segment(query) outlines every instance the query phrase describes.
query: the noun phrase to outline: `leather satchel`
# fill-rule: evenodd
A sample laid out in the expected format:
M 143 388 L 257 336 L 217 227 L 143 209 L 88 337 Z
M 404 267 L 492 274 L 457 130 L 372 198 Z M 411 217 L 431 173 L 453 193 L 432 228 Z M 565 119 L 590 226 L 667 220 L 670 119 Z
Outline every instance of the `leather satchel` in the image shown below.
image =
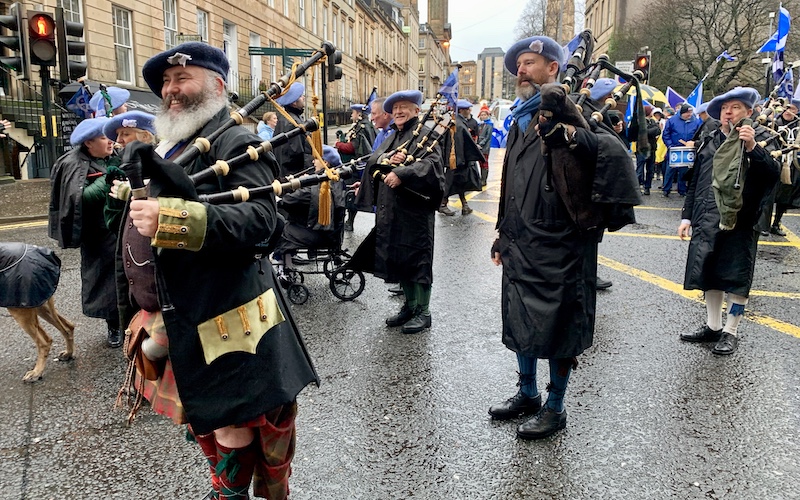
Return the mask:
M 166 358 L 155 361 L 148 359 L 144 354 L 142 350 L 142 344 L 149 335 L 142 325 L 143 322 L 142 311 L 138 311 L 133 317 L 128 327 L 125 332 L 125 338 L 123 351 L 127 360 L 133 363 L 141 376 L 148 380 L 157 380 L 163 374 Z

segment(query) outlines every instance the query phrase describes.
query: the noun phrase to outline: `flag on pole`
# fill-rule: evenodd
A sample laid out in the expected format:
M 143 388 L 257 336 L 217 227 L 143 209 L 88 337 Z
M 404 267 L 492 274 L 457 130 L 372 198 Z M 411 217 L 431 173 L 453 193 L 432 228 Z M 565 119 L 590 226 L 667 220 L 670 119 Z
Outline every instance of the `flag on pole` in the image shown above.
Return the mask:
M 784 50 L 779 50 L 775 52 L 772 65 L 772 71 L 773 81 L 777 85 L 782 84 L 784 77 Z
M 790 27 L 791 18 L 787 9 L 786 9 L 781 6 L 779 12 L 778 29 L 757 52 L 771 52 L 780 51 L 785 48 L 787 38 Z
M 91 118 L 93 112 L 89 104 L 91 97 L 89 93 L 83 85 L 81 85 L 74 95 L 70 99 L 66 104 L 66 107 L 82 119 Z
M 448 77 L 440 88 L 438 93 L 446 97 L 448 101 L 455 110 L 456 108 L 456 102 L 458 99 L 458 68 L 457 66 Z
M 778 88 L 777 95 L 780 97 L 785 97 L 789 99 L 792 99 L 794 92 L 793 72 L 791 66 L 784 74 L 782 79 Z
M 578 47 L 580 43 L 581 35 L 579 32 L 572 40 L 562 47 L 564 54 L 564 60 L 565 62 L 561 69 L 563 72 L 566 68 L 566 66 L 570 59 L 572 55 Z
M 630 124 L 633 117 L 634 112 L 634 108 L 635 96 L 629 94 L 628 98 L 626 110 L 624 118 L 626 124 Z
M 367 100 L 367 101 L 364 107 L 364 111 L 368 113 L 371 111 L 371 105 L 374 100 L 377 99 L 377 87 L 373 87 L 373 89 Z
M 716 57 L 715 62 L 719 62 L 722 58 L 728 61 L 734 61 L 737 59 L 729 54 L 728 54 L 727 50 L 724 50 L 723 52 Z
M 668 86 L 666 90 L 666 95 L 668 104 L 673 108 L 677 108 L 680 104 L 686 101 L 686 99 L 676 92 L 670 87 Z
M 686 99 L 686 103 L 693 107 L 693 108 L 697 108 L 702 103 L 703 97 L 702 98 L 703 90 L 703 79 L 697 85 L 690 95 Z

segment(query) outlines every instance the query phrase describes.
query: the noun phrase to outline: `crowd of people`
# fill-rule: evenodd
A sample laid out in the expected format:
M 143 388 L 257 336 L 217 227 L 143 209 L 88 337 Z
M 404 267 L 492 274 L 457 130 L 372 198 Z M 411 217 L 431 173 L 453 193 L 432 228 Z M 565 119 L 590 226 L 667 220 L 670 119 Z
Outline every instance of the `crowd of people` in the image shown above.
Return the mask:
M 125 109 L 125 91 L 111 87 L 91 101 L 99 116 L 81 122 L 70 137 L 73 148 L 53 166 L 49 232 L 63 248 L 81 248 L 82 306 L 86 315 L 106 320 L 108 346 L 120 347 L 124 329 L 133 376 L 123 389 L 149 401 L 153 410 L 186 427 L 207 458 L 211 483 L 207 499 L 247 498 L 251 483 L 257 497 L 286 498 L 295 440 L 296 396 L 307 384 L 320 382 L 280 285 L 279 275 L 300 249 L 335 246 L 343 231 L 352 231 L 357 210 L 375 213 L 374 237 L 365 240 L 375 276 L 398 286 L 405 298 L 400 310 L 386 318 L 385 325 L 411 335 L 430 329 L 436 214 L 455 216 L 448 199 L 458 194 L 462 216 L 472 213 L 465 193 L 482 190 L 487 183 L 492 127 L 488 107 L 482 106 L 475 121 L 470 101 L 455 101 L 452 124 L 429 128 L 420 114 L 422 92 L 407 89 L 351 107 L 352 128 L 320 151 L 303 134 L 210 182 L 194 185 L 187 177 L 294 128 L 305 118 L 305 86 L 295 81 L 276 100 L 278 110 L 264 114 L 253 133 L 240 126 L 228 127 L 227 58 L 220 49 L 190 41 L 154 56 L 142 68 L 145 81 L 163 103 L 157 116 Z M 674 181 L 684 201 L 678 235 L 690 239 L 684 287 L 704 291 L 708 320 L 697 332 L 679 334 L 685 342 L 714 342 L 714 354 L 727 355 L 737 351 L 737 329 L 750 293 L 759 231 L 781 235 L 780 220 L 785 211 L 798 206 L 797 168 L 780 185 L 781 164 L 770 154 L 776 147 L 765 127 L 749 121 L 761 98 L 754 89 L 736 87 L 695 110 L 684 104 L 676 110 L 647 107 L 646 132 L 628 129 L 619 115 L 597 124 L 567 114 L 577 109 L 568 98 L 562 115 L 543 112 L 543 95 L 552 90 L 566 61 L 562 47 L 545 35 L 518 40 L 505 55 L 505 68 L 516 77 L 517 98 L 502 168 L 496 239 L 491 247 L 490 260 L 502 268 L 502 343 L 516 355 L 519 376 L 517 393 L 487 410 L 494 420 L 526 419 L 515 430 L 521 439 L 542 439 L 566 427 L 565 394 L 579 355 L 592 345 L 596 313 L 598 244 L 606 230 L 617 230 L 635 221 L 633 208 L 661 177 L 664 197 L 670 195 Z M 218 205 L 200 201 L 198 195 L 269 185 L 278 179 L 337 168 L 343 161 L 360 160 L 364 173 L 346 184 L 329 176 L 331 182 L 234 204 Z M 550 378 L 545 399 L 536 384 L 539 359 L 548 359 Z M 223 130 L 204 152 L 185 159 L 196 139 Z M 792 101 L 778 119 L 781 126 L 796 127 L 799 102 Z M 591 99 L 600 104 L 612 87 L 601 78 L 592 90 Z M 260 259 L 265 244 L 277 263 L 277 272 L 265 272 Z M 627 147 L 644 136 L 649 147 L 638 148 L 634 167 Z M 420 138 L 434 138 L 439 147 L 415 147 Z M 683 151 L 692 151 L 694 161 L 672 161 Z M 727 296 L 727 317 L 723 326 L 722 305 Z

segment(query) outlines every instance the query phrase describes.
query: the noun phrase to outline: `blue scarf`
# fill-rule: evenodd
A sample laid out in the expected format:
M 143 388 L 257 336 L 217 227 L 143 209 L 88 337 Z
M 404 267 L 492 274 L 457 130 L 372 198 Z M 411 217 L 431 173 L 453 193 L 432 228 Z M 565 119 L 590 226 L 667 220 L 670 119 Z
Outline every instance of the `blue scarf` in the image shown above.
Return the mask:
M 541 95 L 537 92 L 536 94 L 526 101 L 521 101 L 517 106 L 512 109 L 511 113 L 519 128 L 522 134 L 525 133 L 534 115 L 538 110 L 541 100 Z

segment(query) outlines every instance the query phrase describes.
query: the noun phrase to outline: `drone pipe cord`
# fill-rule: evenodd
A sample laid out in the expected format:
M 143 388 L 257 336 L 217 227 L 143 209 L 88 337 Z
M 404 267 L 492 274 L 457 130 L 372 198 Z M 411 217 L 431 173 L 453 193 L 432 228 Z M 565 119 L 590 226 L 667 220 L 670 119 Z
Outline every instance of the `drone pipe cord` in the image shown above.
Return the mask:
M 585 84 L 579 91 L 580 95 L 576 101 L 576 105 L 581 113 L 583 112 L 583 106 L 587 99 L 590 99 L 591 91 L 600 75 L 603 68 L 600 61 L 608 61 L 608 55 L 602 53 L 598 58 L 598 63 L 595 64 L 589 76 L 586 80 Z
M 175 160 L 176 164 L 185 167 L 195 160 L 198 156 L 209 151 L 212 143 L 225 131 L 236 125 L 241 125 L 244 119 L 264 104 L 271 98 L 281 95 L 294 79 L 302 75 L 313 66 L 320 63 L 322 59 L 334 53 L 335 47 L 332 43 L 326 41 L 305 61 L 297 66 L 290 72 L 282 76 L 278 82 L 273 82 L 267 90 L 255 97 L 241 108 L 231 113 L 231 118 L 224 123 L 207 137 L 196 139 L 194 143 L 186 148 L 182 154 Z
M 593 38 L 590 30 L 586 30 L 581 33 L 579 43 L 567 63 L 562 82 L 567 88 L 568 93 L 574 92 L 579 82 L 578 74 L 584 69 L 586 61 L 591 60 L 593 49 Z

